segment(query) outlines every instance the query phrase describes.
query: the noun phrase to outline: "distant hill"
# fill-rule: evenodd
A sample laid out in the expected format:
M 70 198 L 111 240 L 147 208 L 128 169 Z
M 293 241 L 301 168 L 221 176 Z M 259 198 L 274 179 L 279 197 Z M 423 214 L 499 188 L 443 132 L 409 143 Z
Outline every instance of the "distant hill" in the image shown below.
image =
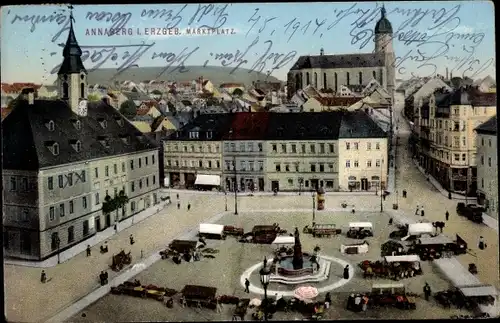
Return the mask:
M 249 73 L 249 69 L 240 68 L 230 75 L 232 67 L 202 66 L 186 66 L 189 72 L 181 73 L 178 71 L 171 73 L 166 72 L 158 78 L 160 80 L 182 82 L 191 81 L 200 77 L 210 80 L 215 85 L 219 85 L 223 83 L 242 83 L 247 86 L 251 85 L 253 81 L 263 81 L 276 82 L 283 82 L 273 76 L 267 77 L 265 73 L 253 72 Z M 150 80 L 157 79 L 156 76 L 162 71 L 164 67 L 132 67 L 116 77 L 114 80 L 110 81 L 117 72 L 116 68 L 101 68 L 88 73 L 88 84 L 99 84 L 106 85 L 114 82 L 115 80 L 120 82 L 128 80 L 132 81 L 136 83 L 146 80 Z

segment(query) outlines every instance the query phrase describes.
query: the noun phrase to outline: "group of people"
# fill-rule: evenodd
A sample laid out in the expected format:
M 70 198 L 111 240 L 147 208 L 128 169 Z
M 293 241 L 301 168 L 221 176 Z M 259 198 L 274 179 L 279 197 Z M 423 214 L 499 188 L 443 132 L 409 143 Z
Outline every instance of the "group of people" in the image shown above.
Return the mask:
M 350 310 L 355 312 L 366 311 L 368 306 L 369 298 L 366 294 L 354 294 L 354 293 L 349 296 L 347 303 L 347 310 Z
M 176 196 L 177 200 L 177 207 L 179 210 L 181 206 L 179 198 L 179 194 L 177 192 Z M 188 203 L 187 208 L 188 211 L 190 211 L 191 205 L 192 204 Z
M 107 271 L 101 271 L 100 276 L 99 274 L 100 282 L 101 286 L 103 286 L 107 284 L 108 284 L 108 278 L 109 276 Z

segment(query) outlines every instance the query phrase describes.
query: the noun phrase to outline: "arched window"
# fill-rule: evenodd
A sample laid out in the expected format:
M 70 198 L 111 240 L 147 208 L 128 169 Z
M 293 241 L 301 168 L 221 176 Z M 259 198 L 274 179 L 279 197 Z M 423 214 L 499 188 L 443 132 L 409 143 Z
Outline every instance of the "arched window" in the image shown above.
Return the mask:
M 310 77 L 309 72 L 306 72 L 306 85 L 309 85 L 310 83 Z
M 335 92 L 339 91 L 338 90 L 338 77 L 337 73 L 334 73 L 334 82 Z
M 325 73 L 323 73 L 323 89 L 327 90 L 325 89 L 329 88 L 327 86 L 327 74 Z
M 302 89 L 303 87 L 303 75 L 304 74 L 300 73 L 300 87 L 298 88 Z
M 349 87 L 350 83 L 350 73 L 348 72 L 346 72 L 346 85 L 348 85 Z
M 69 87 L 67 82 L 64 82 L 63 85 L 63 98 L 67 99 L 69 94 Z
M 85 84 L 82 82 L 80 85 L 80 98 L 85 98 Z
M 384 85 L 383 74 L 384 73 L 380 73 L 380 84 L 383 86 Z
M 295 77 L 295 89 L 296 91 L 301 88 L 300 83 L 300 78 L 299 74 L 296 74 Z
M 376 71 L 373 71 L 372 74 L 374 79 L 376 80 Z
M 362 73 L 360 70 L 358 77 L 359 75 L 359 84 L 362 85 L 363 83 L 362 77 Z
M 70 243 L 74 241 L 74 228 L 75 227 L 71 226 L 69 227 L 68 228 L 68 243 Z
M 317 74 L 315 71 L 314 76 L 314 87 L 317 88 L 318 86 Z

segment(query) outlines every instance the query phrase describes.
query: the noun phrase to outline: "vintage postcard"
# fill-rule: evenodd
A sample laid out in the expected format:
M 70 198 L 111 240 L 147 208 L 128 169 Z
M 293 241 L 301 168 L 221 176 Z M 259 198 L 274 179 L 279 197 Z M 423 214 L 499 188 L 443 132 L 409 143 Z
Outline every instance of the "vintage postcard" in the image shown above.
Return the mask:
M 161 321 L 435 319 L 499 317 L 497 106 L 494 3 L 487 1 L 407 2 L 321 2 L 212 4 L 26 5 L 2 7 L 1 63 L 2 115 L 3 240 L 6 322 L 90 322 Z

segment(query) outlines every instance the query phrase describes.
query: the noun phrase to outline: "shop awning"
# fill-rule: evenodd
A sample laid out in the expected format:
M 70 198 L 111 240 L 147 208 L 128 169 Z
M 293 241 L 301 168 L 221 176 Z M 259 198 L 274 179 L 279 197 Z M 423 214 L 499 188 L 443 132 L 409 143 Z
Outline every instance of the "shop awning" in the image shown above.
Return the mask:
M 419 262 L 420 260 L 419 256 L 417 255 L 402 255 L 398 256 L 386 256 L 385 258 L 386 262 Z
M 197 174 L 196 179 L 194 184 L 197 185 L 203 185 L 220 186 L 220 176 L 218 175 L 213 175 Z
M 474 286 L 458 287 L 461 292 L 462 292 L 464 296 L 468 297 L 479 296 L 494 296 L 498 295 L 498 292 L 494 286 L 490 285 L 480 285 L 478 286 Z
M 294 244 L 295 242 L 295 237 L 287 236 L 277 236 L 275 240 L 274 240 L 272 244 Z
M 416 235 L 423 234 L 425 233 L 430 234 L 434 232 L 434 228 L 432 225 L 432 223 L 415 223 L 413 224 L 409 224 L 409 226 L 408 231 L 410 235 Z

